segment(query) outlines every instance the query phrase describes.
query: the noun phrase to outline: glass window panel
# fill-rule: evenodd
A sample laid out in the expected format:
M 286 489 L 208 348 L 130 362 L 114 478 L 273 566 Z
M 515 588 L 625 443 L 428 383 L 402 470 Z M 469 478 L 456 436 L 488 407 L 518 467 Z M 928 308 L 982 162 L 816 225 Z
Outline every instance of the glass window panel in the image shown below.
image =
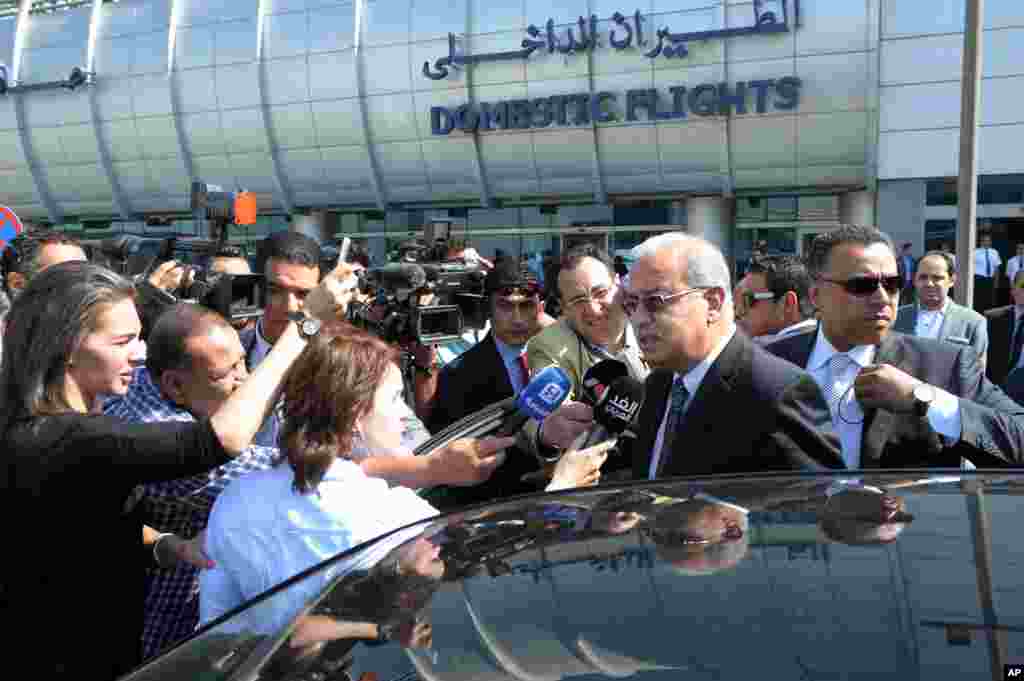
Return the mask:
M 308 101 L 310 97 L 308 83 L 308 71 L 305 57 L 272 60 L 264 65 L 267 71 L 266 82 L 268 98 L 271 105 Z
M 312 102 L 311 106 L 317 137 L 320 145 L 326 147 L 330 146 L 353 145 L 364 143 L 364 136 L 362 130 L 362 118 L 356 99 L 345 99 L 332 101 Z
M 339 99 L 353 97 L 357 95 L 356 85 L 354 77 L 354 64 L 352 50 L 329 54 L 309 55 L 309 78 L 311 99 L 320 100 Z
M 304 55 L 308 49 L 308 30 L 309 14 L 305 12 L 294 12 L 285 14 L 273 14 L 266 17 L 264 44 L 265 58 L 272 59 Z
M 239 153 L 259 151 L 268 151 L 268 142 L 261 109 L 234 109 L 221 112 L 221 121 L 226 146 L 229 153 Z
M 169 25 L 170 15 L 170 0 L 120 0 L 116 3 L 103 3 L 102 16 L 100 23 L 102 33 L 106 36 L 112 36 L 155 31 Z
M 926 181 L 926 205 L 949 206 L 953 206 L 957 205 L 957 181 L 954 179 L 939 179 Z
M 385 183 L 398 186 L 402 185 L 427 186 L 426 173 L 419 142 L 400 142 L 396 143 L 377 145 L 378 158 L 380 163 L 381 174 Z
M 412 4 L 410 0 L 367 0 L 365 14 L 366 30 L 365 37 L 367 45 L 407 42 L 409 40 L 411 8 Z
M 615 225 L 631 226 L 636 225 L 664 225 L 669 224 L 669 201 L 651 201 L 636 205 L 615 205 L 613 209 L 613 220 Z
M 169 85 L 167 75 L 143 75 L 133 78 L 133 109 L 136 116 L 168 116 L 172 114 Z M 212 94 L 212 90 L 208 92 L 196 91 L 192 93 L 200 96 Z M 205 107 L 215 106 L 212 102 Z M 203 73 L 202 72 L 188 72 L 190 73 Z M 211 95 L 210 100 L 214 100 Z
M 177 30 L 175 40 L 175 63 L 179 69 L 212 66 L 214 62 L 214 26 L 192 26 L 190 27 L 182 27 Z
M 270 110 L 271 119 L 276 136 L 278 146 L 282 148 L 307 148 L 316 146 L 316 137 L 312 114 L 308 103 L 282 107 L 276 107 Z
M 135 56 L 132 62 L 132 69 L 134 73 L 166 73 L 168 54 L 168 34 L 164 31 L 143 34 L 129 38 L 119 39 L 124 41 L 135 50 Z
M 217 65 L 253 61 L 256 57 L 257 35 L 255 20 L 236 21 L 217 25 L 215 29 L 215 61 Z
M 152 118 L 136 119 L 136 127 L 138 138 L 142 140 L 144 152 L 147 157 L 176 156 L 181 152 L 173 118 L 167 117 L 156 117 Z
M 206 155 L 223 153 L 225 149 L 224 137 L 221 131 L 220 116 L 216 111 L 199 113 L 181 116 L 182 126 L 190 145 L 192 154 L 201 156 Z
M 978 204 L 1019 204 L 1024 203 L 1024 175 L 1015 174 L 1015 175 L 993 175 L 978 177 Z M 954 183 L 954 193 L 956 188 Z
M 218 106 L 222 109 L 248 107 L 256 107 L 260 105 L 259 96 L 257 65 L 253 63 L 249 64 L 237 64 L 215 68 L 215 74 Z
M 309 13 L 309 52 L 334 52 L 349 49 L 354 43 L 354 33 L 355 29 L 354 8 L 350 3 L 317 9 L 311 9 Z
M 413 140 L 418 139 L 418 132 L 414 116 L 412 95 L 407 94 L 399 95 L 384 95 L 372 97 L 367 97 L 366 101 L 369 124 L 374 141 L 385 142 L 392 141 Z

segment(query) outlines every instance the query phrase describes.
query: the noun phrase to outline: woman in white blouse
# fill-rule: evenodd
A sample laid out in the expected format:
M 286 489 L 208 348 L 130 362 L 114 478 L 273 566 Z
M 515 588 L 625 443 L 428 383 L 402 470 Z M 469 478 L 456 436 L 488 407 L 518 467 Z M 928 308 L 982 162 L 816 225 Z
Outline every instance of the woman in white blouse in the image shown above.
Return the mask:
M 206 534 L 206 553 L 216 566 L 202 574 L 200 588 L 201 622 L 209 622 L 283 581 L 343 551 L 407 525 L 437 515 L 437 510 L 407 487 L 390 487 L 385 480 L 368 476 L 352 458 L 354 443 L 361 441 L 373 454 L 400 449 L 403 417 L 407 414 L 396 350 L 374 336 L 341 323 L 325 324 L 293 365 L 283 389 L 283 425 L 280 440 L 282 462 L 270 470 L 254 473 L 233 482 L 219 497 L 212 510 Z M 419 527 L 398 535 L 362 556 L 359 563 L 343 561 L 314 579 L 306 580 L 260 606 L 259 628 L 268 633 L 287 623 L 332 578 L 344 571 L 370 567 L 400 541 L 420 533 Z M 596 483 L 607 445 L 565 455 L 555 471 L 549 490 Z

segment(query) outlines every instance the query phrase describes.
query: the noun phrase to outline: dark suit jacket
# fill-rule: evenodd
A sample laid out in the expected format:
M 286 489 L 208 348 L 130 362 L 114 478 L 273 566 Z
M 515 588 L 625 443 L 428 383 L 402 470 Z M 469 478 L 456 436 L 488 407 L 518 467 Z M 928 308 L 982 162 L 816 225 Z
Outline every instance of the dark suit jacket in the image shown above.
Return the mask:
M 1010 351 L 1015 319 L 1014 312 L 1014 305 L 989 310 L 984 313 L 988 326 L 989 346 L 988 361 L 986 367 L 986 374 L 990 381 L 1000 386 L 1004 385 L 1009 371 Z
M 435 403 L 428 420 L 428 430 L 435 434 L 462 418 L 498 401 L 513 396 L 514 392 L 507 370 L 490 332 L 484 339 L 443 368 L 438 378 Z M 484 483 L 471 487 L 450 488 L 443 498 L 433 499 L 447 508 L 481 502 L 512 495 L 538 491 L 540 485 L 522 482 L 520 476 L 540 469 L 537 460 L 532 454 L 516 449 L 507 451 L 507 461 Z
M 982 363 L 973 348 L 889 331 L 876 353 L 875 362 L 890 364 L 922 381 L 960 397 L 961 437 L 956 443 L 948 444 L 932 429 L 926 418 L 874 409 L 865 410 L 861 457 L 861 468 L 891 468 L 933 466 L 959 468 L 962 456 L 980 468 L 1021 463 L 1024 449 L 1024 410 L 985 377 Z M 806 366 L 814 347 L 817 332 L 813 331 L 786 338 L 766 346 L 767 350 L 802 367 Z
M 817 470 L 843 467 L 836 441 L 819 429 L 831 423 L 828 410 L 815 381 L 802 370 L 769 354 L 738 331 L 707 372 L 672 438 L 671 456 L 660 461 L 657 477 L 688 476 L 780 470 Z M 633 448 L 633 475 L 635 479 L 647 479 L 654 446 L 670 395 L 673 372 L 658 369 L 646 381 L 646 398 L 638 418 L 638 436 Z

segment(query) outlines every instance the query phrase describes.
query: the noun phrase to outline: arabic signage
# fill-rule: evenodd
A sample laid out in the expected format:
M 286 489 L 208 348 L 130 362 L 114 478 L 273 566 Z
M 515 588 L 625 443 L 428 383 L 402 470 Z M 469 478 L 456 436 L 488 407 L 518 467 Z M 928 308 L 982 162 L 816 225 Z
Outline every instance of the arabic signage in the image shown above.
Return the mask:
M 644 57 L 651 59 L 660 57 L 668 59 L 685 58 L 689 53 L 687 43 L 738 37 L 785 33 L 799 26 L 800 20 L 799 0 L 792 0 L 792 16 L 789 0 L 753 0 L 751 25 L 717 30 L 676 33 L 666 26 L 651 31 L 650 21 L 637 10 L 630 17 L 616 11 L 610 18 L 611 25 L 607 37 L 608 44 L 613 50 L 640 49 Z M 561 34 L 553 19 L 549 18 L 542 29 L 533 24 L 529 25 L 519 50 L 471 55 L 462 54 L 455 34 L 448 34 L 449 55 L 436 59 L 432 68 L 429 61 L 423 63 L 422 72 L 425 77 L 435 80 L 445 79 L 452 69 L 487 62 L 528 59 L 535 53 L 572 55 L 594 50 L 602 45 L 597 15 L 591 14 L 588 18 L 580 17 Z
M 796 77 L 788 77 L 738 82 L 731 86 L 727 83 L 703 84 L 690 88 L 683 86 L 670 86 L 667 90 L 643 89 L 627 90 L 623 103 L 615 92 L 580 93 L 529 99 L 508 100 L 495 103 L 464 104 L 454 107 L 433 106 L 430 110 L 432 135 L 447 135 L 456 129 L 468 132 L 498 129 L 525 129 L 609 122 L 624 121 L 684 119 L 691 113 L 704 117 L 720 115 L 756 113 L 763 114 L 770 110 L 789 111 L 797 108 L 802 81 Z

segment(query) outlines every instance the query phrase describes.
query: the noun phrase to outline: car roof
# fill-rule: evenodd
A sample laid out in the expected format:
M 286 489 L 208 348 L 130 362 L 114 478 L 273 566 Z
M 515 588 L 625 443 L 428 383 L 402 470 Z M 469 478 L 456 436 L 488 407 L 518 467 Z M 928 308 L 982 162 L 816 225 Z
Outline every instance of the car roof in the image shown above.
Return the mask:
M 287 639 L 301 616 L 321 613 L 370 621 L 395 620 L 393 603 L 401 603 L 408 586 L 392 579 L 396 564 L 423 547 L 435 547 L 444 574 L 415 583 L 421 600 L 404 615 L 430 621 L 431 644 L 421 648 L 361 645 L 357 640 L 335 641 L 303 658 L 302 665 L 350 665 L 353 674 L 373 670 L 381 681 L 418 678 L 443 681 L 631 677 L 655 681 L 685 678 L 938 678 L 989 677 L 994 660 L 1024 660 L 1024 599 L 1019 568 L 1024 562 L 1024 547 L 1018 539 L 1019 497 L 1024 491 L 1024 476 L 1010 471 L 971 472 L 886 471 L 869 474 L 752 475 L 630 483 L 511 499 L 449 514 L 404 528 L 323 562 L 199 631 L 189 640 L 126 677 L 135 680 L 213 678 L 289 678 L 299 662 Z M 286 625 L 261 632 L 267 613 L 313 580 L 320 586 Z M 874 522 L 858 514 L 884 496 L 898 498 L 904 509 L 895 523 Z M 899 524 L 895 538 L 863 539 Z

